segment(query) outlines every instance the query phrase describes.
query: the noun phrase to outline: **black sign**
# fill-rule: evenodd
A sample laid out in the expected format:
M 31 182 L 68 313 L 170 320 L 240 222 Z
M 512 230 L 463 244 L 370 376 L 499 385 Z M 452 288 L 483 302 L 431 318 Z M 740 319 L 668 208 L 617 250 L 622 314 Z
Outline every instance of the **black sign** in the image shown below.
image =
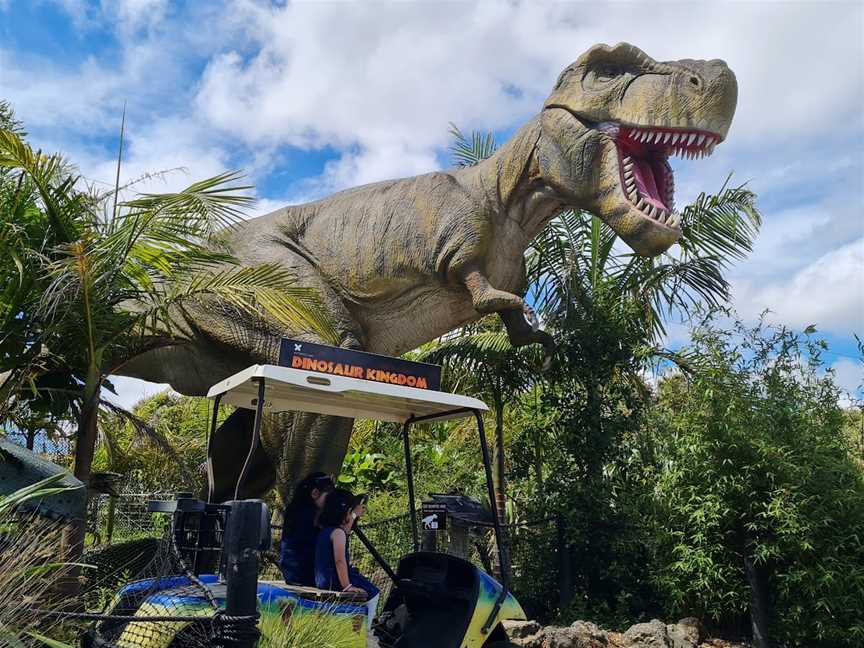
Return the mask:
M 441 370 L 440 366 L 325 345 L 299 341 L 282 337 L 280 349 L 279 365 L 331 375 L 337 375 L 422 389 L 439 390 Z
M 447 509 L 446 505 L 437 503 L 429 503 L 423 502 L 421 509 L 421 528 L 425 531 L 442 531 L 447 529 Z

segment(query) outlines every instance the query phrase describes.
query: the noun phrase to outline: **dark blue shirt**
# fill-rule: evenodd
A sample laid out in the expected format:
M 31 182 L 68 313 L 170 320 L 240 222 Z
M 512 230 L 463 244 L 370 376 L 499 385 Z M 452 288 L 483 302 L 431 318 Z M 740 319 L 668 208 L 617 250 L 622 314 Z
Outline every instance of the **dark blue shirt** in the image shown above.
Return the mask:
M 296 509 L 290 519 L 286 519 L 281 545 L 280 568 L 286 583 L 315 587 L 315 544 L 318 531 L 314 521 L 318 510 L 310 503 Z

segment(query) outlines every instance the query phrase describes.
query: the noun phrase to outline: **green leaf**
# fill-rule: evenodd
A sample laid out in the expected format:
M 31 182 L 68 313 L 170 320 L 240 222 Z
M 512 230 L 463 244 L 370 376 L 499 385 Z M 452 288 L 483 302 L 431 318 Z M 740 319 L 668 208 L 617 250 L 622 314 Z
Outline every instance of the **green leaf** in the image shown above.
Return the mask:
M 40 634 L 33 631 L 28 631 L 27 634 L 41 642 L 50 648 L 75 648 L 71 645 L 45 636 Z

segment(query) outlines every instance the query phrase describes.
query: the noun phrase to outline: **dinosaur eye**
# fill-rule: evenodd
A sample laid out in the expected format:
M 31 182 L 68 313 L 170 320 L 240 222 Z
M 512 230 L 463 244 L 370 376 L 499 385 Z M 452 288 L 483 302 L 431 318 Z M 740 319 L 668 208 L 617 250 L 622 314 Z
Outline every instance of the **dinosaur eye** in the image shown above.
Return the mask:
M 695 88 L 700 88 L 701 86 L 701 81 L 698 77 L 694 76 L 689 76 L 689 84 Z
M 615 80 L 620 75 L 622 71 L 610 66 L 606 66 L 595 70 L 594 77 L 595 81 L 602 83 L 606 83 Z
M 624 78 L 628 78 L 634 74 L 634 70 L 630 69 L 630 67 L 613 60 L 605 60 L 601 61 L 594 61 L 592 65 L 587 69 L 583 78 L 583 88 L 589 91 L 604 92 L 608 91 L 611 85 L 620 83 Z

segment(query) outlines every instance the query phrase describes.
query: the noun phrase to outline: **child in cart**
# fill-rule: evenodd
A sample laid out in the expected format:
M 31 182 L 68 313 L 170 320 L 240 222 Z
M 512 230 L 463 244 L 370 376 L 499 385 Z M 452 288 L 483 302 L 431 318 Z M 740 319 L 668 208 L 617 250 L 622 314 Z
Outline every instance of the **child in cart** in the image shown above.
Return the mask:
M 319 519 L 321 528 L 317 540 L 315 556 L 315 578 L 317 587 L 325 590 L 365 593 L 367 597 L 370 623 L 374 616 L 380 590 L 356 569 L 350 564 L 349 541 L 355 521 L 365 510 L 366 496 L 356 496 L 344 489 L 336 489 L 329 493 Z

